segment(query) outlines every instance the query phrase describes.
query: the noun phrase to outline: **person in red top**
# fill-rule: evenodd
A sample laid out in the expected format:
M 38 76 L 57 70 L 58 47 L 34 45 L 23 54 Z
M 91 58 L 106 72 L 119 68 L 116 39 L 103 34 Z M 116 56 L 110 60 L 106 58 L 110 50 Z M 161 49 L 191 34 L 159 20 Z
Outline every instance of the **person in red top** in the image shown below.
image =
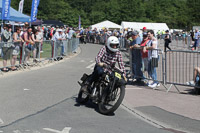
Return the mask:
M 147 36 L 147 34 L 145 31 L 143 34 L 143 39 L 140 46 L 142 47 L 141 51 L 142 55 L 143 71 L 143 72 L 146 71 L 148 71 L 148 49 L 147 51 L 145 47 L 146 45 L 149 40 Z

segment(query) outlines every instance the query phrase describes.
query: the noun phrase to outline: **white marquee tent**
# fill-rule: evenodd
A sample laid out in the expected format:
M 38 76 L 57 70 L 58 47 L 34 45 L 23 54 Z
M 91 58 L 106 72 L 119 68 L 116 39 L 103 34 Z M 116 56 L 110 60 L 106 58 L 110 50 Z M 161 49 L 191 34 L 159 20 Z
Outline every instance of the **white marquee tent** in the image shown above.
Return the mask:
M 139 30 L 144 28 L 142 27 L 146 27 L 147 29 L 151 29 L 156 31 L 161 30 L 169 30 L 169 29 L 166 23 L 153 23 L 139 22 L 128 22 L 122 21 L 121 25 L 123 29 L 127 28 L 131 28 L 135 30 Z
M 93 25 L 91 27 L 93 30 L 95 28 L 100 29 L 104 28 L 111 29 L 119 29 L 123 28 L 119 25 L 110 21 L 107 20 Z

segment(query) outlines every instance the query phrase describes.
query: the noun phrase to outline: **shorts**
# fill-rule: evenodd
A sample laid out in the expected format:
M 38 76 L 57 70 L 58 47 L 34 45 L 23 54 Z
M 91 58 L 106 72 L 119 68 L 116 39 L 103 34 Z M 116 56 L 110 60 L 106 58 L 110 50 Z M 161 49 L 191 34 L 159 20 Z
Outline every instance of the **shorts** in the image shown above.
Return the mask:
M 12 50 L 12 48 L 10 47 L 2 47 L 3 56 L 3 60 L 7 60 L 10 59 L 11 54 Z
M 12 52 L 13 57 L 14 56 L 18 56 L 20 51 L 20 47 L 19 46 L 15 46 Z
M 27 54 L 31 53 L 32 49 L 32 45 L 30 44 L 29 44 L 25 46 L 25 53 Z

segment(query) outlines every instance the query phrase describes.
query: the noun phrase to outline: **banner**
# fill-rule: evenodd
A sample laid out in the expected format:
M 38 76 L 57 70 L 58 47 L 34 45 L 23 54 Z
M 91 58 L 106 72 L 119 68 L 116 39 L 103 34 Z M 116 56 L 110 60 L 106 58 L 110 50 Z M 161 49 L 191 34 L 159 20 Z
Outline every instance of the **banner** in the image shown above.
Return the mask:
M 37 18 L 35 17 L 37 16 L 38 8 L 40 0 L 32 0 L 32 4 L 31 15 L 31 22 L 36 21 Z
M 18 10 L 21 14 L 23 11 L 24 0 L 21 0 L 19 3 L 19 8 Z
M 78 27 L 80 31 L 81 28 L 81 17 L 79 15 L 79 20 Z
M 10 6 L 11 0 L 2 0 L 2 19 L 4 20 L 5 19 L 9 19 L 10 15 Z

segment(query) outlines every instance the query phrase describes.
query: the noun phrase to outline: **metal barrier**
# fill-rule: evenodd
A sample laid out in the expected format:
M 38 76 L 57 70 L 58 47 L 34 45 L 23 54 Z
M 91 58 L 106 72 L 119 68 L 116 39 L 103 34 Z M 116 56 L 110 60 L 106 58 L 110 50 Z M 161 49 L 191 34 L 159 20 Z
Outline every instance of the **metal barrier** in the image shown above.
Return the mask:
M 171 88 L 173 84 L 179 92 L 180 92 L 176 86 L 177 85 L 188 86 L 192 86 L 185 83 L 192 80 L 193 80 L 194 74 L 194 68 L 200 66 L 200 52 L 196 51 L 187 51 L 174 50 L 170 51 L 167 51 L 165 54 L 165 82 L 166 84 L 170 84 L 170 87 L 166 89 L 168 92 Z
M 36 43 L 33 45 L 28 44 L 24 43 L 20 43 L 16 45 L 15 43 L 11 42 L 1 42 L 0 45 L 1 60 L 4 60 L 4 65 L 3 67 L 0 63 L 0 71 L 4 68 L 10 68 L 13 66 L 24 69 L 25 68 L 30 68 L 30 66 L 35 65 L 39 65 L 40 62 L 43 62 L 42 63 L 47 60 L 57 61 L 59 57 L 62 57 L 71 55 L 71 54 L 76 52 L 79 45 L 79 38 L 73 38 L 69 40 L 58 41 L 54 42 L 55 41 L 43 41 L 41 45 L 41 43 Z M 14 64 L 12 63 L 9 64 L 9 62 L 13 61 L 13 54 L 17 57 Z
M 133 78 L 137 79 L 148 80 L 152 80 L 151 73 L 155 67 L 155 71 L 157 79 L 157 80 L 154 81 L 162 83 L 164 84 L 164 60 L 163 51 L 159 49 L 148 50 L 149 52 L 156 51 L 158 54 L 158 66 L 156 67 L 152 66 L 155 64 L 151 63 L 150 64 L 151 57 L 147 57 L 143 58 L 141 49 L 137 48 L 136 48 L 132 50 L 129 49 L 130 56 L 131 54 L 129 61 L 130 59 L 131 74 Z
M 166 51 L 164 54 L 163 51 L 159 49 L 155 49 L 153 50 L 157 50 L 159 57 L 158 63 L 158 67 L 156 67 L 157 79 L 156 81 L 160 82 L 164 86 L 168 93 L 169 90 L 170 92 L 171 87 L 174 85 L 177 91 L 180 92 L 176 85 L 187 86 L 193 87 L 200 88 L 200 86 L 198 86 L 187 84 L 187 82 L 193 80 L 194 74 L 194 68 L 196 67 L 200 67 L 200 52 L 196 51 L 182 50 L 176 50 Z M 148 80 L 152 80 L 147 69 L 145 70 L 144 63 L 146 59 L 142 58 L 141 53 L 141 49 L 137 49 L 131 50 L 129 50 L 129 54 L 131 55 L 129 60 L 130 64 L 131 74 L 133 78 L 138 79 Z M 165 86 L 169 84 L 170 85 L 168 88 Z M 149 65 L 147 66 L 151 68 L 151 63 L 150 66 Z M 134 55 L 131 53 L 135 52 Z M 148 62 L 149 64 L 149 59 L 148 58 Z

